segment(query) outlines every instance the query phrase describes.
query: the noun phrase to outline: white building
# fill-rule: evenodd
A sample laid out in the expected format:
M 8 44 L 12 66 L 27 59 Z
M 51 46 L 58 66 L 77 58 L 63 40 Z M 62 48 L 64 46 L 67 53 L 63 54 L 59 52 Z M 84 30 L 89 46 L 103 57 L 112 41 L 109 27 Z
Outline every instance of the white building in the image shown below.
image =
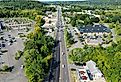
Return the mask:
M 90 60 L 91 61 L 86 62 L 86 66 L 87 68 L 85 69 L 88 69 L 92 75 L 93 76 L 93 80 L 96 80 L 103 77 L 103 75 L 100 70 L 96 67 L 96 63 L 94 61 Z

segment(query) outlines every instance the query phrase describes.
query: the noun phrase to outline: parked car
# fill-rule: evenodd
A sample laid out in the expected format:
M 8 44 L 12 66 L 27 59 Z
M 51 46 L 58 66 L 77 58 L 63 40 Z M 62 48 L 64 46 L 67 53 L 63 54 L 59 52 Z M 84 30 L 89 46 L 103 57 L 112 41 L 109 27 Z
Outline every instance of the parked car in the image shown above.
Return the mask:
M 21 65 L 20 68 L 23 69 L 24 67 L 24 65 Z
M 0 55 L 4 55 L 3 54 L 0 50 Z
M 0 63 L 0 64 L 4 64 L 6 62 L 3 61 L 1 62 Z
M 69 51 L 69 49 L 66 50 Z
M 5 44 L 2 44 L 2 47 L 5 47 Z
M 9 33 L 8 36 L 11 36 Z
M 62 52 L 62 56 L 63 55 L 66 53 Z
M 8 45 L 12 45 L 13 44 L 9 42 Z

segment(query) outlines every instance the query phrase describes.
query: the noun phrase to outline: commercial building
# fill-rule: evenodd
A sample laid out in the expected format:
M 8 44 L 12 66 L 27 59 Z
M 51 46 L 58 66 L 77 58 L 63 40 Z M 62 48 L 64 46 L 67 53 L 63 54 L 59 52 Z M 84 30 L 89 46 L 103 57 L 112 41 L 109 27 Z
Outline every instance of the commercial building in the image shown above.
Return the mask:
M 100 70 L 99 70 L 97 66 L 96 68 L 96 63 L 94 61 L 90 60 L 91 61 L 87 61 L 84 66 L 83 64 L 83 67 L 78 69 L 77 70 L 77 75 L 79 79 L 79 82 L 106 82 L 104 76 Z
M 92 26 L 86 26 L 80 27 L 80 33 L 82 34 L 86 34 L 90 35 L 94 34 L 101 35 L 105 33 L 106 34 L 111 32 L 111 30 L 110 29 L 103 25 L 94 25 Z
M 87 68 L 85 69 L 89 70 L 93 78 L 93 80 L 99 79 L 99 78 L 103 77 L 103 75 L 99 69 L 98 68 L 97 66 L 96 68 L 96 63 L 94 61 L 90 60 L 91 61 L 86 62 L 86 66 Z
M 97 45 L 102 43 L 103 42 L 102 37 L 105 35 L 103 34 L 108 35 L 111 33 L 111 30 L 107 27 L 103 25 L 97 24 L 99 25 L 87 26 L 80 27 L 79 31 L 80 29 L 80 35 L 83 39 L 84 37 L 85 42 L 89 45 Z

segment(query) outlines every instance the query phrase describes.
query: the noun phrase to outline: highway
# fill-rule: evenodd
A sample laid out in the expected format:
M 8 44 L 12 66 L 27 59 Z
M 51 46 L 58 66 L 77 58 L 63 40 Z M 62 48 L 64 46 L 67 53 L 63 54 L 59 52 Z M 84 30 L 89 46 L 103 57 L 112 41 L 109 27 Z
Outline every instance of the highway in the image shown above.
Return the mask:
M 53 57 L 50 70 L 49 79 L 48 81 L 51 82 L 70 82 L 69 77 L 68 67 L 67 60 L 66 48 L 64 38 L 64 31 L 62 21 L 61 7 L 57 7 L 57 19 L 56 26 L 57 28 L 55 41 L 57 41 L 55 43 Z M 65 67 L 62 67 L 63 66 Z

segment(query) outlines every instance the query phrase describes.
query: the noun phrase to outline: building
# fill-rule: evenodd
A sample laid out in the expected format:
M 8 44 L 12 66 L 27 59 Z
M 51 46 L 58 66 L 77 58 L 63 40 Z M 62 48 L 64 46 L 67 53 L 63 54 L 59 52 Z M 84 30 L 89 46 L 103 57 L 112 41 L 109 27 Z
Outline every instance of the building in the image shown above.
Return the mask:
M 103 75 L 100 70 L 96 67 L 96 63 L 94 61 L 90 60 L 91 61 L 86 62 L 86 69 L 89 70 L 93 78 L 93 80 L 96 80 L 103 77 Z
M 45 12 L 50 14 L 47 14 L 47 16 L 43 16 L 44 21 L 45 19 L 45 24 L 41 27 L 43 28 L 48 32 L 52 33 L 50 32 L 52 32 L 52 29 L 53 31 L 56 26 L 56 22 L 57 20 L 56 15 L 49 12 Z
M 97 24 L 99 25 L 87 26 L 80 27 L 79 32 L 80 30 L 80 35 L 83 39 L 84 37 L 84 39 L 86 43 L 86 44 L 91 45 L 97 45 L 102 43 L 103 42 L 102 37 L 105 35 L 103 34 L 108 35 L 111 33 L 111 30 L 107 27 L 103 25 Z
M 98 34 L 98 35 L 106 33 L 106 34 L 111 32 L 111 30 L 105 26 L 103 25 L 95 25 L 91 26 L 86 26 L 80 27 L 80 33 L 83 34 L 90 34 L 88 35 L 94 34 Z
M 87 61 L 85 64 L 85 66 L 84 64 L 82 68 L 78 68 L 76 69 L 78 80 L 79 78 L 78 82 L 106 82 L 104 76 L 100 70 L 99 70 L 97 66 L 96 68 L 96 63 L 94 61 L 90 60 L 91 61 Z

